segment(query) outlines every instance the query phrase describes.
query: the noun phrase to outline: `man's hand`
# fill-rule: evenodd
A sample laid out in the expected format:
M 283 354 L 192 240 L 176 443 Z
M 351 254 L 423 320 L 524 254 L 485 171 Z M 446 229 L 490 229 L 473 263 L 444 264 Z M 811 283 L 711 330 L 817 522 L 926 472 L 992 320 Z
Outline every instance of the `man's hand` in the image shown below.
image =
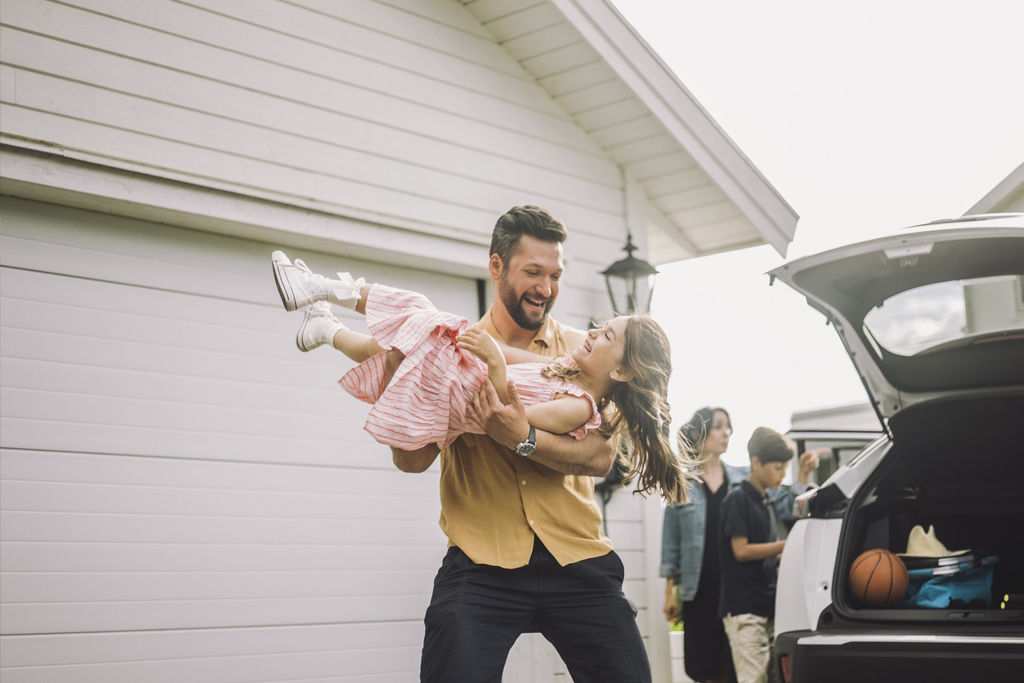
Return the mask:
M 468 408 L 469 417 L 477 422 L 492 440 L 511 449 L 527 437 L 530 427 L 524 406 L 521 401 L 514 383 L 510 381 L 507 385 L 509 400 L 508 406 L 502 403 L 494 386 L 488 378 L 483 385 Z

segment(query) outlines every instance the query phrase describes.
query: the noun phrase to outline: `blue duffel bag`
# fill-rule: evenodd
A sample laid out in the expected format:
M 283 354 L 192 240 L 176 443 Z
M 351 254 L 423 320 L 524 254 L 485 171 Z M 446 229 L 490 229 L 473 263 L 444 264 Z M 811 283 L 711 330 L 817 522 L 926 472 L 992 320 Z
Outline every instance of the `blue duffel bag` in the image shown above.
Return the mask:
M 900 607 L 915 608 L 936 608 L 965 607 L 977 609 L 992 607 L 992 589 L 994 566 L 998 556 L 988 556 L 976 564 L 972 560 L 955 565 L 908 570 L 909 583 L 906 595 Z

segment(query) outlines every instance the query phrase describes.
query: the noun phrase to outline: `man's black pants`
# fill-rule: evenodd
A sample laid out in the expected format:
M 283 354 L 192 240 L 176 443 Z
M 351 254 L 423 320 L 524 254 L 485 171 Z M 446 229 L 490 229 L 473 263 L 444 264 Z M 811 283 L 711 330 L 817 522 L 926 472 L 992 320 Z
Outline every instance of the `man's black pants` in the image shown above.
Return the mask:
M 636 609 L 622 592 L 623 566 L 616 552 L 561 567 L 546 548 L 537 540 L 528 566 L 511 570 L 473 563 L 458 547 L 450 548 L 435 579 L 432 598 L 425 617 L 426 630 L 421 665 L 422 683 L 499 683 L 509 650 L 521 633 L 540 632 L 558 651 L 575 683 L 651 682 L 649 663 L 636 620 Z

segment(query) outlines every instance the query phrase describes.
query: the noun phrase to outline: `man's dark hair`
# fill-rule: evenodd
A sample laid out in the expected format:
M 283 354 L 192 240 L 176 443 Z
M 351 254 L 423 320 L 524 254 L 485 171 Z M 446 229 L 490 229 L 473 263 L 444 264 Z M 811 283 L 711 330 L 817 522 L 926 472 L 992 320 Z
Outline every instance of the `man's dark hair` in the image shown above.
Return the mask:
M 517 249 L 522 236 L 527 235 L 546 242 L 563 243 L 567 237 L 567 232 L 563 224 L 544 209 L 533 205 L 513 207 L 498 219 L 493 230 L 489 255 L 497 254 L 506 266 Z
M 794 457 L 795 451 L 793 442 L 774 430 L 766 427 L 759 427 L 754 430 L 747 444 L 749 456 L 752 458 L 757 457 L 762 464 L 773 462 L 787 462 Z

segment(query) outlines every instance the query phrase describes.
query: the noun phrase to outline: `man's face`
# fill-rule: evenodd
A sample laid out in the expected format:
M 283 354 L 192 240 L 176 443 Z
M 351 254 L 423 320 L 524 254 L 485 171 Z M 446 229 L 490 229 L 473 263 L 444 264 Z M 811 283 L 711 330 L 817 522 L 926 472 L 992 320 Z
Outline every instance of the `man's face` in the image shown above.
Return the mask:
M 559 283 L 564 267 L 562 244 L 544 241 L 525 235 L 520 240 L 518 247 L 507 264 L 503 264 L 497 255 L 492 255 L 492 269 L 496 261 L 500 266 L 500 274 L 496 281 L 496 294 L 515 323 L 525 330 L 537 330 L 542 326 L 558 295 Z

